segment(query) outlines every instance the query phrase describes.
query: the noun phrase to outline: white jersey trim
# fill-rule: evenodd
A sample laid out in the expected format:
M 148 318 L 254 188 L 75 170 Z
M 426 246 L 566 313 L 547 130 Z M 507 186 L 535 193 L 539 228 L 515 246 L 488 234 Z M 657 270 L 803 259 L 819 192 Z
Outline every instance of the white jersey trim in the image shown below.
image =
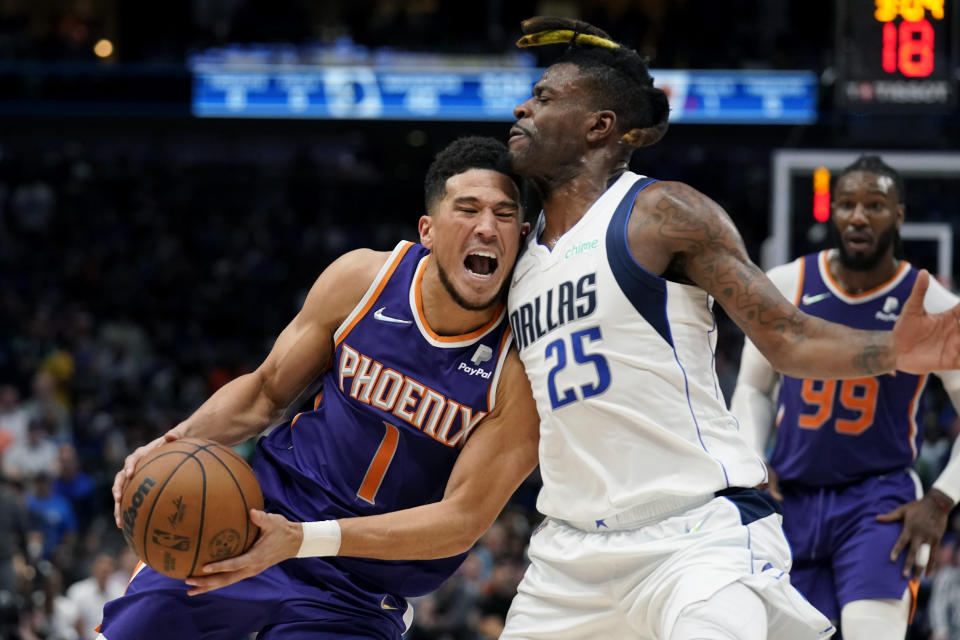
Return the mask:
M 508 322 L 500 344 L 497 364 L 493 373 L 493 377 L 489 386 L 487 398 L 488 404 L 488 412 L 492 411 L 496 404 L 496 394 L 499 384 L 501 373 L 512 343 L 512 331 Z
M 394 272 L 404 254 L 414 243 L 407 241 L 400 241 L 393 250 L 367 289 L 364 295 L 351 312 L 338 327 L 334 334 L 334 343 L 338 344 L 354 323 L 355 319 L 364 312 L 372 297 L 377 294 L 380 283 L 387 277 Z

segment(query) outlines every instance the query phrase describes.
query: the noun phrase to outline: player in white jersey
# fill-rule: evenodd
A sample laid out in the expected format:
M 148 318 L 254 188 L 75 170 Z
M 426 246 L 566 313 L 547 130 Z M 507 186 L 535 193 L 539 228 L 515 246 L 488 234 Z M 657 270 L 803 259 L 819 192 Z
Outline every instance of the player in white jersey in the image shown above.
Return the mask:
M 537 506 L 548 518 L 530 541 L 530 564 L 507 619 L 502 639 L 642 638 L 651 640 L 801 638 L 829 637 L 834 627 L 789 584 L 791 562 L 775 501 L 752 488 L 765 480 L 764 463 L 742 440 L 717 385 L 712 359 L 716 332 L 710 305 L 715 297 L 776 366 L 793 374 L 850 377 L 897 368 L 926 372 L 960 364 L 960 307 L 940 315 L 926 315 L 920 302 L 929 279 L 924 273 L 893 334 L 860 332 L 808 317 L 790 304 L 749 260 L 733 224 L 718 205 L 684 184 L 653 181 L 626 171 L 632 148 L 655 143 L 666 131 L 668 106 L 664 92 L 654 88 L 644 61 L 635 53 L 611 41 L 603 31 L 579 21 L 538 17 L 524 23 L 523 45 L 571 43 L 565 54 L 535 84 L 533 97 L 516 108 L 509 143 L 514 170 L 535 183 L 545 209 L 517 264 L 509 295 L 511 321 L 541 417 L 540 465 L 544 485 Z

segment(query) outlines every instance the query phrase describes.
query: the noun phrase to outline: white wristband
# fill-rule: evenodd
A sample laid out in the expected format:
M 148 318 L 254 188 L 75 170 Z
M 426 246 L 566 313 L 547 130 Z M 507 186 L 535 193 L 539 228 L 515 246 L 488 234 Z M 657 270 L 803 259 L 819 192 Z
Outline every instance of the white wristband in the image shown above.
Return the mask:
M 333 556 L 337 555 L 341 544 L 341 529 L 339 524 L 335 519 L 326 521 L 306 522 L 301 523 L 303 536 L 301 545 L 295 557 L 310 557 Z

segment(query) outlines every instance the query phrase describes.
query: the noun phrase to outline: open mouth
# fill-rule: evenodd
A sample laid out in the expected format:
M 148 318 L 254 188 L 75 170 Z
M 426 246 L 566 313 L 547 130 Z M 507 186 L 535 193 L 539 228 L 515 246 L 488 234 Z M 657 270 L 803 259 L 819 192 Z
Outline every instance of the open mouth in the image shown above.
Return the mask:
M 496 257 L 492 252 L 484 251 L 476 251 L 469 254 L 464 261 L 464 265 L 468 272 L 475 276 L 486 277 L 490 277 L 496 272 L 498 265 L 498 261 Z
M 868 234 L 860 233 L 851 233 L 846 236 L 845 242 L 849 249 L 856 251 L 860 251 L 868 249 L 872 243 L 872 239 Z

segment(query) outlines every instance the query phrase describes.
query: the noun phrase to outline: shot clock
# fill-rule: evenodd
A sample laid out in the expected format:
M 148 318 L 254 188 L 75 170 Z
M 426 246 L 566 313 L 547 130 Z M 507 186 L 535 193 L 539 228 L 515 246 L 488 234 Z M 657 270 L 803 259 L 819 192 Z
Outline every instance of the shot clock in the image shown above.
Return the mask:
M 958 15 L 960 0 L 839 0 L 837 4 L 837 96 L 839 104 L 855 110 L 860 110 L 933 113 L 946 111 L 955 107 L 957 101 L 958 43 Z

